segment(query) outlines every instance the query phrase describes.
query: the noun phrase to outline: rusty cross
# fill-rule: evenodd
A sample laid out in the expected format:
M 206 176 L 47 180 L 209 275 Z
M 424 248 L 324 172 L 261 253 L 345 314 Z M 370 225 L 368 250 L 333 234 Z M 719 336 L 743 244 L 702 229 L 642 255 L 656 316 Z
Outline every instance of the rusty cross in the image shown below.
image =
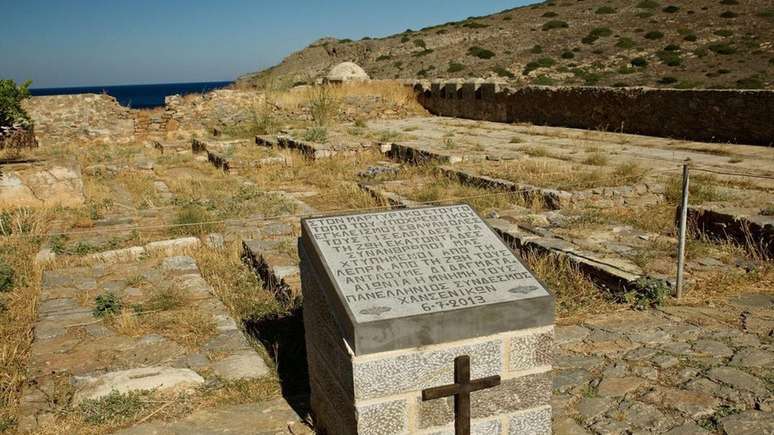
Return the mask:
M 422 391 L 422 400 L 426 401 L 445 397 L 454 396 L 455 426 L 455 435 L 470 435 L 470 422 L 471 418 L 470 399 L 470 393 L 476 391 L 484 389 L 491 388 L 500 384 L 500 376 L 493 376 L 471 381 L 470 376 L 470 357 L 466 355 L 455 357 L 454 363 L 455 367 L 454 378 L 454 384 L 427 389 Z

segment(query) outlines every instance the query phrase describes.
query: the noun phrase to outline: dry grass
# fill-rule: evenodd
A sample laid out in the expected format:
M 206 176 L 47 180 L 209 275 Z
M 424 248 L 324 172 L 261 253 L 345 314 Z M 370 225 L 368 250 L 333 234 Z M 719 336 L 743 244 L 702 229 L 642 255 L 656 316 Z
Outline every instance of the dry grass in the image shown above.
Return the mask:
M 26 237 L 14 237 L 15 235 L 30 236 L 45 234 L 52 212 L 47 210 L 32 211 L 24 209 L 13 211 L 5 211 L 2 220 L 2 233 L 10 236 L 0 236 L 0 259 L 13 269 L 13 283 L 8 292 L 0 292 L 0 428 L 14 426 L 18 404 L 18 395 L 26 378 L 26 366 L 31 343 L 33 338 L 33 326 L 37 316 L 37 306 L 41 277 L 41 269 L 32 261 L 39 247 L 35 239 Z
M 611 176 L 607 170 L 599 168 L 590 169 L 586 166 L 546 159 L 529 159 L 525 160 L 498 162 L 489 162 L 479 171 L 484 175 L 506 179 L 518 183 L 523 183 L 543 187 L 565 190 L 577 190 L 605 186 L 612 186 L 619 185 L 620 180 Z
M 531 254 L 523 257 L 527 265 L 534 273 L 553 293 L 555 298 L 557 319 L 561 323 L 569 323 L 585 316 L 611 311 L 620 308 L 614 304 L 612 296 L 603 290 L 595 286 L 591 280 L 576 267 L 563 258 Z
M 167 393 L 148 391 L 143 391 L 127 394 L 112 394 L 98 400 L 86 401 L 76 407 L 63 406 L 57 418 L 42 425 L 35 433 L 41 435 L 80 434 L 87 435 L 100 435 L 113 433 L 119 429 L 134 426 L 142 422 L 163 420 L 167 421 L 179 419 L 195 411 L 222 405 L 250 403 L 268 400 L 279 396 L 280 389 L 276 377 L 270 376 L 261 379 L 223 382 L 213 387 L 203 386 L 189 393 Z
M 226 306 L 236 319 L 244 321 L 258 320 L 267 316 L 285 312 L 289 307 L 282 307 L 271 293 L 265 290 L 261 281 L 249 267 L 241 260 L 242 250 L 241 244 L 237 242 L 229 242 L 223 250 L 215 250 L 204 248 L 192 252 L 200 269 L 202 276 L 210 285 L 217 296 Z
M 427 174 L 421 182 L 414 176 L 400 177 L 406 181 L 393 190 L 397 193 L 413 201 L 436 204 L 457 203 L 466 203 L 482 214 L 486 215 L 494 211 L 511 208 L 514 204 L 526 207 L 532 205 L 525 203 L 521 195 L 509 193 L 504 191 L 497 192 L 490 189 L 466 185 L 443 175 L 438 174 L 430 169 L 425 169 Z
M 377 97 L 387 104 L 407 108 L 413 113 L 425 113 L 425 111 L 417 101 L 412 88 L 405 86 L 399 82 L 390 80 L 373 80 L 366 82 L 355 82 L 337 85 L 312 86 L 301 90 L 293 90 L 267 93 L 267 100 L 284 110 L 295 111 L 311 103 L 316 99 L 315 95 L 320 92 L 319 88 L 326 88 L 335 101 L 341 101 L 353 97 L 358 98 Z

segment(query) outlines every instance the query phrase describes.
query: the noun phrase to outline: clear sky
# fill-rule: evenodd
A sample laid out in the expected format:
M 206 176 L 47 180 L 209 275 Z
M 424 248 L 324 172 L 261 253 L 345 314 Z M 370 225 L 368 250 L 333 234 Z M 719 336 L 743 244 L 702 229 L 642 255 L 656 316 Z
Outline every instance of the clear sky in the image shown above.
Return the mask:
M 534 2 L 530 0 L 272 0 L 0 0 L 0 78 L 11 78 L 18 81 L 33 80 L 33 87 L 49 87 L 232 80 L 241 74 L 258 70 L 276 64 L 285 56 L 324 36 L 357 39 L 367 36 L 375 37 L 490 13 Z

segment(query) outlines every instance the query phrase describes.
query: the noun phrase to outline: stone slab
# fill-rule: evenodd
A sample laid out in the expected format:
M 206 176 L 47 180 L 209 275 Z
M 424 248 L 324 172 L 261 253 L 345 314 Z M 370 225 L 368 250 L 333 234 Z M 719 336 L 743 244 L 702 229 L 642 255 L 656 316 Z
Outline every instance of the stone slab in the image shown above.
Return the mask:
M 545 288 L 475 212 L 467 204 L 363 214 L 354 214 L 302 219 L 302 235 L 298 246 L 303 261 L 310 262 L 338 322 L 344 337 L 356 355 L 429 345 L 553 324 L 553 299 Z
M 152 390 L 184 389 L 193 387 L 204 383 L 204 379 L 194 371 L 188 369 L 165 367 L 148 367 L 111 372 L 95 377 L 85 377 L 76 380 L 80 385 L 73 398 L 73 403 L 78 403 L 88 399 L 97 399 L 109 395 L 113 390 L 123 394 L 131 391 Z

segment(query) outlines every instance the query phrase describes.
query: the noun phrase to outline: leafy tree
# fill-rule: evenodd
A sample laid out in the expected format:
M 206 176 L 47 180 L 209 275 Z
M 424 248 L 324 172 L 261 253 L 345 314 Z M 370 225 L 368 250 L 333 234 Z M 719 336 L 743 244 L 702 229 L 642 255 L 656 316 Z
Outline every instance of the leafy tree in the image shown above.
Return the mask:
M 21 106 L 21 101 L 30 96 L 28 88 L 32 81 L 27 81 L 19 86 L 17 86 L 14 80 L 4 79 L 0 81 L 0 126 L 9 126 L 18 123 L 29 125 L 32 122 L 28 115 Z

